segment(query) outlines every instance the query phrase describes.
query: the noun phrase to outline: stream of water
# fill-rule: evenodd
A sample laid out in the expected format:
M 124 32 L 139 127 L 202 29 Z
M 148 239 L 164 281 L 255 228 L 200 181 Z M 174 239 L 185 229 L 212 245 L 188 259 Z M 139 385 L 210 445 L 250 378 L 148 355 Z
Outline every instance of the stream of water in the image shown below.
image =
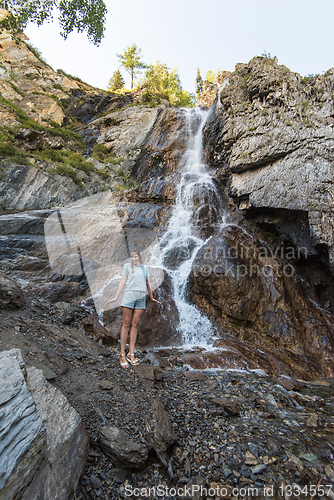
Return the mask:
M 199 249 L 226 223 L 226 217 L 219 194 L 203 160 L 203 131 L 209 112 L 196 108 L 189 110 L 182 110 L 185 114 L 188 140 L 188 146 L 181 161 L 180 172 L 181 177 L 178 186 L 175 206 L 166 233 L 161 241 L 162 257 L 165 271 L 169 274 L 173 288 L 173 298 L 178 309 L 180 321 L 179 330 L 183 338 L 183 344 L 186 349 L 195 346 L 210 348 L 216 336 L 214 329 L 209 319 L 201 314 L 199 310 L 187 301 L 187 285 L 193 262 Z

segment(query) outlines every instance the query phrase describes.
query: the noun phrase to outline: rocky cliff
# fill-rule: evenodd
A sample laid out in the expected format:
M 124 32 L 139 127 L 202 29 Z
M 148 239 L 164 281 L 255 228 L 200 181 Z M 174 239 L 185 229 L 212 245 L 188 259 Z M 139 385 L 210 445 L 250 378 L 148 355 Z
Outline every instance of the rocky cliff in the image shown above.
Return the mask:
M 141 91 L 119 95 L 103 92 L 48 66 L 23 43 L 18 47 L 3 33 L 0 46 L 4 68 L 0 71 L 1 155 L 0 188 L 0 312 L 2 328 L 1 349 L 19 348 L 37 387 L 25 382 L 19 366 L 15 368 L 27 401 L 35 400 L 36 434 L 31 436 L 31 449 L 43 449 L 22 478 L 29 482 L 40 462 L 45 462 L 45 471 L 39 477 L 51 497 L 55 480 L 60 489 L 66 481 L 72 495 L 79 472 L 71 483 L 68 470 L 59 481 L 58 458 L 49 464 L 46 451 L 49 428 L 43 415 L 52 411 L 41 403 L 41 370 L 65 395 L 82 417 L 91 438 L 89 460 L 81 484 L 80 500 L 105 496 L 116 499 L 124 495 L 124 486 L 149 484 L 224 485 L 228 496 L 235 485 L 317 484 L 324 478 L 327 484 L 334 479 L 331 409 L 333 405 L 333 382 L 315 379 L 334 376 L 333 193 L 333 70 L 322 76 L 302 78 L 270 58 L 255 58 L 247 64 L 237 65 L 234 73 L 221 72 L 217 85 L 205 85 L 202 107 L 211 107 L 204 130 L 204 153 L 213 184 L 210 197 L 200 185 L 195 188 L 192 219 L 198 236 L 207 238 L 194 258 L 186 295 L 189 306 L 193 304 L 211 321 L 216 339 L 210 351 L 200 347 L 177 349 L 182 342 L 179 309 L 168 270 L 187 260 L 195 239 L 181 238 L 166 259 L 163 284 L 154 292 L 163 305 L 149 304 L 139 328 L 138 349 L 144 363 L 125 372 L 120 372 L 118 340 L 122 321 L 120 307 L 97 316 L 80 248 L 68 256 L 73 268 L 51 268 L 44 235 L 45 221 L 60 207 L 93 194 L 112 199 L 122 229 L 144 228 L 162 238 L 171 218 L 191 130 L 185 112 L 160 102 L 150 107 L 141 103 Z M 104 272 L 106 246 L 95 251 L 101 243 L 111 238 L 102 220 L 85 225 L 77 216 L 76 223 L 87 237 L 88 225 L 96 239 L 90 249 L 89 267 Z M 54 248 L 66 242 L 64 218 Z M 193 371 L 188 369 L 222 368 L 220 375 Z M 45 383 L 51 395 L 67 406 L 59 392 Z M 32 498 L 41 483 L 34 482 L 25 493 Z M 14 474 L 15 492 L 26 487 Z M 220 204 L 224 210 L 224 220 L 217 223 Z M 70 453 L 65 439 L 64 466 Z M 127 467 L 144 467 L 140 475 Z M 185 191 L 193 180 L 188 174 Z M 81 450 L 75 437 L 74 448 Z
M 264 362 L 257 361 L 256 367 L 303 376 L 329 375 L 333 372 L 332 347 L 333 282 L 331 278 L 333 243 L 332 155 L 333 145 L 333 73 L 330 69 L 325 75 L 304 79 L 277 63 L 276 59 L 261 57 L 237 66 L 234 73 L 221 72 L 216 84 L 206 84 L 201 106 L 212 106 L 204 130 L 204 153 L 208 167 L 213 176 L 231 223 L 239 227 L 216 234 L 196 257 L 189 283 L 189 299 L 214 321 L 220 335 L 266 350 L 268 357 Z M 188 135 L 184 113 L 165 104 L 149 107 L 141 105 L 141 91 L 120 95 L 106 93 L 53 70 L 37 58 L 23 42 L 18 49 L 4 34 L 2 49 L 6 67 L 2 74 L 3 109 L 9 124 L 3 130 L 4 146 L 15 145 L 14 159 L 5 157 L 0 178 L 0 194 L 3 207 L 9 209 L 38 209 L 62 205 L 111 188 L 123 226 L 149 228 L 162 234 L 171 215 L 180 178 L 179 170 L 187 145 Z M 154 335 L 157 309 L 150 305 L 139 339 L 145 345 L 155 343 L 162 345 L 180 342 L 177 309 L 171 297 L 172 285 L 167 277 L 159 292 L 164 304 L 159 321 L 159 336 Z M 27 290 L 36 287 L 32 273 L 35 263 L 22 263 L 23 253 L 30 254 L 30 250 L 18 249 L 27 230 L 24 217 L 17 230 L 17 217 L 5 216 L 3 223 L 5 233 L 3 270 L 11 270 Z M 40 249 L 43 289 L 51 301 L 74 301 L 87 300 L 87 282 L 78 275 L 71 284 L 65 276 L 51 277 L 42 242 L 36 240 L 39 230 L 28 229 L 31 247 Z M 118 311 L 106 314 L 105 321 L 113 337 L 117 336 L 121 320 Z M 48 85 L 53 86 L 60 126 L 48 114 L 50 94 Z M 38 96 L 40 113 L 29 108 L 32 96 Z M 232 259 L 221 254 L 228 250 L 236 253 Z M 275 270 L 275 275 L 263 275 L 263 269 Z M 210 254 L 210 247 L 220 251 L 220 256 Z M 39 212 L 37 219 L 44 221 L 44 212 Z M 244 348 L 238 343 L 239 359 Z M 200 227 L 207 224 L 205 213 Z M 30 272 L 28 282 L 23 268 Z M 220 273 L 224 265 L 229 272 Z M 16 75 L 14 88 L 11 74 Z M 201 272 L 209 267 L 211 272 Z
M 230 194 L 246 214 L 266 215 L 268 226 L 278 227 L 275 216 L 283 220 L 292 210 L 296 218 L 307 216 L 310 234 L 314 246 L 321 245 L 327 248 L 330 265 L 334 264 L 333 218 L 334 196 L 333 176 L 334 120 L 334 68 L 324 74 L 304 78 L 278 63 L 276 59 L 256 57 L 247 64 L 238 64 L 235 72 L 225 78 L 219 89 L 216 103 L 206 130 L 206 157 L 209 164 L 228 179 Z

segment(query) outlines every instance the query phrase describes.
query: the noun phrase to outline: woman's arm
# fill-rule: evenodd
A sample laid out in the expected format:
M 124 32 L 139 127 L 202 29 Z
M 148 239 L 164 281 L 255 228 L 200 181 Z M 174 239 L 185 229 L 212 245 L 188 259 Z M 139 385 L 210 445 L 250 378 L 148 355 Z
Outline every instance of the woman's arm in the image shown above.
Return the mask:
M 153 296 L 151 284 L 148 276 L 147 279 L 147 288 L 149 293 L 150 299 L 154 302 L 161 304 L 162 303 L 157 300 L 155 298 L 154 300 Z
M 115 298 L 112 299 L 106 302 L 106 304 L 116 301 L 118 298 L 127 279 L 127 278 L 128 277 L 123 275 L 118 286 L 117 292 Z

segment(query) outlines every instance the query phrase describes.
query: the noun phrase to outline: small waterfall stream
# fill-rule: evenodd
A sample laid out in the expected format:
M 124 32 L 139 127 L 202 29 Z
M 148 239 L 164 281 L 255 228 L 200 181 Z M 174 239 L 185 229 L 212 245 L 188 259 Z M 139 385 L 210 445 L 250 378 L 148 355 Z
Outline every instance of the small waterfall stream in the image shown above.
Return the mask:
M 180 319 L 179 330 L 182 335 L 185 348 L 196 346 L 207 348 L 211 347 L 216 336 L 214 329 L 209 319 L 201 314 L 198 309 L 187 301 L 187 284 L 194 260 L 198 251 L 225 223 L 225 216 L 220 197 L 211 177 L 203 161 L 203 129 L 209 112 L 196 108 L 189 110 L 182 110 L 185 114 L 188 140 L 188 146 L 181 161 L 180 170 L 181 179 L 178 186 L 175 206 L 166 233 L 161 241 L 162 257 L 165 271 L 169 274 L 173 288 L 173 297 L 178 310 Z

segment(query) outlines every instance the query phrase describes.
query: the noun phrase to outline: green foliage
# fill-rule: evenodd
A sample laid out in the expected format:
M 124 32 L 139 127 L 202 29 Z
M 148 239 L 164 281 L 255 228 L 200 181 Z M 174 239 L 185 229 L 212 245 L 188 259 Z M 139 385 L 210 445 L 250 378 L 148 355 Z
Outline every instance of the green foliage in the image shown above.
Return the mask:
M 205 80 L 211 83 L 216 83 L 216 75 L 213 71 L 209 70 L 210 71 L 207 71 L 205 78 Z
M 309 101 L 304 101 L 300 104 L 302 112 L 304 113 L 308 110 L 310 105 Z
M 93 151 L 92 157 L 102 162 L 107 164 L 108 163 L 116 164 L 116 165 L 123 161 L 123 158 L 115 158 L 110 152 L 110 151 L 105 145 L 101 144 L 95 144 Z
M 182 89 L 182 86 L 176 69 L 170 71 L 166 65 L 159 62 L 156 63 L 148 67 L 143 83 L 145 90 L 143 93 L 143 102 L 148 102 L 153 100 L 166 99 L 175 107 L 193 107 L 195 104 L 195 96 Z
M 268 54 L 264 48 L 264 52 L 261 54 L 261 58 L 262 57 L 269 59 L 272 59 L 270 52 Z
M 57 165 L 57 167 L 53 170 L 49 170 L 49 173 L 52 173 L 60 175 L 64 175 L 71 178 L 74 182 L 76 184 L 80 187 L 83 187 L 83 184 L 81 180 L 77 175 L 77 173 L 73 169 L 68 167 L 65 165 Z
M 62 87 L 60 84 L 55 83 L 54 85 L 53 83 L 53 88 L 60 90 L 65 93 L 66 92 Z
M 13 82 L 9 82 L 14 91 L 23 97 L 25 96 L 25 93 L 23 92 L 15 85 L 14 84 Z
M 109 79 L 108 90 L 109 90 L 113 92 L 121 89 L 124 88 L 125 84 L 124 80 L 121 73 L 119 69 L 118 68 L 113 74 L 110 80 Z
M 116 54 L 120 63 L 126 70 L 130 74 L 131 78 L 131 89 L 133 89 L 133 85 L 134 77 L 139 73 L 141 69 L 147 68 L 147 65 L 141 61 L 141 49 L 137 47 L 137 46 L 134 42 L 131 47 L 127 46 L 124 50 L 122 54 Z
M 83 170 L 89 177 L 91 172 L 96 170 L 92 163 L 88 162 L 78 153 L 67 151 L 51 149 L 45 149 L 43 150 L 34 152 L 33 156 L 37 159 L 48 161 L 51 161 L 58 164 L 65 164 L 76 169 Z
M 312 82 L 315 78 L 318 75 L 312 74 L 308 74 L 310 75 L 305 76 L 301 79 L 301 83 L 303 84 L 307 84 Z
M 5 157 L 8 162 L 22 164 L 29 164 L 29 162 L 26 157 L 25 153 L 24 153 L 17 148 L 11 144 L 6 143 L 8 144 L 0 144 L 0 157 Z
M 58 18 L 62 36 L 66 39 L 69 33 L 76 29 L 79 32 L 86 32 L 89 40 L 96 45 L 100 43 L 104 35 L 105 18 L 107 10 L 104 0 L 5 0 L 5 7 L 9 11 L 9 15 L 0 22 L 0 28 L 8 30 L 18 44 L 20 39 L 20 35 L 29 22 L 35 23 L 39 26 L 53 18 L 54 8 L 59 11 Z
M 4 71 L 6 75 L 8 75 L 10 80 L 16 80 L 17 78 L 17 77 L 14 72 L 13 73 L 10 69 L 9 71 L 4 64 L 1 59 L 2 59 L 2 55 L 0 53 L 0 69 L 1 67 Z M 0 32 L 1 34 L 1 29 Z M 1 22 L 0 24 L 1 26 Z
M 76 76 L 70 75 L 72 74 L 67 73 L 63 70 L 61 69 L 57 69 L 57 73 L 68 77 L 69 78 L 79 82 L 85 84 L 85 82 L 83 82 L 83 80 Z
M 197 76 L 195 82 L 195 92 L 197 100 L 198 102 L 200 99 L 202 94 L 203 88 L 203 80 L 200 74 L 200 71 L 198 67 L 197 72 Z
M 43 57 L 41 51 L 36 47 L 29 43 L 25 42 L 26 47 L 32 52 L 39 61 L 48 66 L 51 67 L 46 61 Z
M 26 115 L 21 109 L 9 101 L 8 101 L 0 95 L 0 103 L 11 108 L 15 111 L 17 119 L 21 124 L 23 128 L 28 128 L 39 131 L 44 131 L 56 136 L 60 136 L 66 140 L 74 140 L 81 150 L 85 148 L 85 144 L 82 137 L 66 127 L 61 127 L 55 122 L 50 121 L 51 127 L 45 127 Z

